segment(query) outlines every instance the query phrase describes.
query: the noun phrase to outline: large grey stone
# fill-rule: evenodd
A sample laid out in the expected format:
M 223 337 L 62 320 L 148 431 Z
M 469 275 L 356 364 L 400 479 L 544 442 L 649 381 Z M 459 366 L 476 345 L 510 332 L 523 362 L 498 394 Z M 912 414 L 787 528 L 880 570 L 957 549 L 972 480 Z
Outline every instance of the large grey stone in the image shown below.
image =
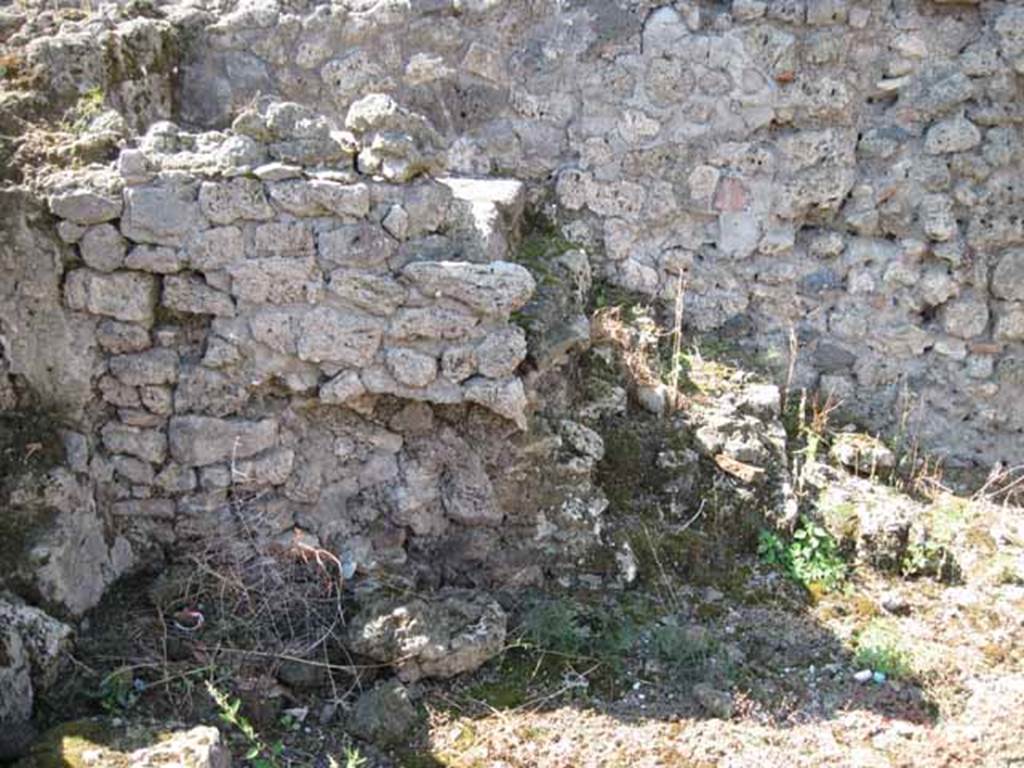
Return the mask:
M 134 427 L 116 422 L 110 422 L 103 427 L 101 434 L 104 447 L 111 453 L 134 456 L 154 464 L 162 464 L 167 454 L 167 437 L 160 431 Z
M 384 321 L 379 318 L 351 313 L 343 313 L 328 307 L 318 307 L 307 313 L 300 319 L 297 352 L 300 359 L 312 362 L 328 362 L 359 367 L 365 366 L 372 360 L 378 349 L 383 335 Z
M 507 262 L 495 262 L 484 264 L 450 261 L 425 261 L 412 263 L 403 269 L 402 275 L 426 296 L 436 297 L 442 296 L 454 299 L 483 314 L 505 316 L 526 304 L 537 286 L 530 272 L 520 265 Z
M 306 303 L 317 299 L 323 288 L 322 279 L 312 259 L 297 259 L 285 257 L 269 257 L 258 259 L 247 259 L 233 265 L 229 270 L 231 278 L 231 291 L 239 300 L 259 304 L 267 303 L 276 304 Z
M 174 350 L 161 348 L 140 353 L 115 356 L 110 359 L 109 366 L 111 373 L 123 382 L 131 386 L 138 386 L 154 384 L 172 384 L 178 379 L 178 355 Z
M 121 231 L 124 236 L 136 242 L 179 247 L 188 236 L 206 226 L 196 203 L 194 190 L 189 187 L 165 187 L 133 187 L 124 191 L 125 207 L 121 222 Z
M 200 416 L 175 416 L 170 421 L 168 432 L 171 457 L 180 464 L 193 467 L 251 457 L 275 445 L 278 439 L 278 424 L 276 419 L 269 418 L 258 421 L 230 420 Z
M 29 722 L 32 715 L 35 695 L 53 683 L 62 655 L 70 647 L 71 628 L 37 609 L 10 595 L 0 593 L 0 724 L 4 725 L 0 733 L 0 761 L 17 757 L 28 747 L 32 731 Z
M 991 290 L 995 296 L 1008 300 L 1024 301 L 1024 249 L 1017 248 L 1006 252 L 999 260 L 993 272 L 991 282 Z
M 385 745 L 397 745 L 407 742 L 410 733 L 419 719 L 415 708 L 410 701 L 408 691 L 398 680 L 390 680 L 379 684 L 358 698 L 346 723 L 348 730 L 355 735 L 371 743 Z
M 348 635 L 352 649 L 356 652 L 395 667 L 398 677 L 405 682 L 413 682 L 426 677 L 447 678 L 476 669 L 503 650 L 507 629 L 507 617 L 500 605 L 488 596 L 459 590 L 447 590 L 434 595 L 403 599 L 374 601 L 360 610 L 349 626 Z
M 96 224 L 113 220 L 122 215 L 123 203 L 119 196 L 87 189 L 80 189 L 58 193 L 50 197 L 50 210 L 57 216 L 84 225 Z
M 148 327 L 153 323 L 158 287 L 157 281 L 153 276 L 135 272 L 118 272 L 106 274 L 84 268 L 69 272 L 65 285 L 65 299 L 70 308 L 107 316 L 123 321 L 136 323 Z
M 123 266 L 127 247 L 125 240 L 113 225 L 106 223 L 88 228 L 78 242 L 81 255 L 86 265 L 101 272 L 111 272 Z
M 220 225 L 230 224 L 238 220 L 267 220 L 273 217 L 274 211 L 267 200 L 261 183 L 253 179 L 241 178 L 225 182 L 203 182 L 200 187 L 198 198 L 200 210 L 212 223 Z
M 163 286 L 162 304 L 172 310 L 190 314 L 207 314 L 216 316 L 231 317 L 235 315 L 235 306 L 230 296 L 209 286 L 202 278 L 192 275 L 186 276 L 170 276 L 164 279 Z

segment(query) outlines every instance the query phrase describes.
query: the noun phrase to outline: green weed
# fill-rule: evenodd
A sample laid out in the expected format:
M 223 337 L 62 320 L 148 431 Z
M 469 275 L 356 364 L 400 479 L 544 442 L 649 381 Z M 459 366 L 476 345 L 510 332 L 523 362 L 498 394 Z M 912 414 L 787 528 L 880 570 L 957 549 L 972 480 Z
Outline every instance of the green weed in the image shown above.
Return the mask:
M 247 749 L 243 758 L 251 763 L 252 768 L 277 768 L 281 765 L 278 759 L 284 750 L 283 744 L 279 741 L 270 746 L 266 743 L 247 718 L 240 714 L 241 699 L 230 697 L 207 680 L 206 687 L 209 694 L 216 704 L 221 720 L 236 729 L 245 741 Z
M 803 517 L 789 541 L 785 541 L 775 532 L 767 530 L 760 531 L 758 543 L 758 555 L 765 564 L 780 568 L 791 578 L 809 589 L 829 592 L 838 590 L 844 583 L 848 574 L 848 566 L 839 553 L 835 539 L 821 526 Z
M 861 632 L 857 638 L 854 660 L 855 666 L 883 673 L 890 678 L 906 678 L 911 674 L 912 666 L 911 654 L 901 642 L 899 628 L 891 622 L 883 620 L 872 620 Z

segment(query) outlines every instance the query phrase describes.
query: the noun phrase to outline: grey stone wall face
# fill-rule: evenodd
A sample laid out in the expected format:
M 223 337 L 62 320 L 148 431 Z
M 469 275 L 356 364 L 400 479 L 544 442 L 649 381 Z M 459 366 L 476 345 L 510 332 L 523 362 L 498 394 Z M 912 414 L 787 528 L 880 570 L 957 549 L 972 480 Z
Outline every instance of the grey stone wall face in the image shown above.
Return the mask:
M 134 19 L 106 31 L 123 48 L 133 41 L 155 64 L 144 78 L 118 82 L 117 95 L 144 133 L 122 150 L 114 166 L 63 173 L 49 182 L 54 270 L 42 291 L 61 340 L 52 350 L 21 338 L 6 351 L 11 369 L 39 382 L 61 369 L 89 432 L 78 471 L 91 476 L 99 509 L 110 514 L 135 550 L 217 534 L 232 525 L 234 503 L 246 498 L 248 526 L 268 539 L 310 534 L 358 568 L 418 559 L 436 580 L 439 562 L 461 564 L 460 580 L 537 581 L 544 554 L 575 552 L 598 535 L 607 501 L 591 481 L 601 437 L 559 412 L 531 421 L 547 402 L 571 402 L 543 361 L 590 342 L 580 300 L 570 302 L 549 350 L 531 350 L 541 370 L 523 377 L 528 341 L 513 316 L 541 291 L 532 273 L 514 261 L 524 208 L 540 207 L 579 248 L 558 260 L 584 294 L 595 277 L 671 307 L 683 284 L 687 331 L 725 335 L 756 352 L 784 378 L 791 332 L 800 342 L 794 384 L 832 392 L 868 428 L 890 433 L 902 424 L 949 464 L 1021 463 L 1024 422 L 1024 98 L 1024 13 L 1012 2 L 734 0 L 730 3 L 497 0 L 311 4 L 245 0 L 211 11 L 170 3 L 164 20 Z M 66 90 L 61 62 L 78 51 L 91 21 L 33 49 Z M 526 469 L 538 460 L 553 471 L 541 488 Z M 6 295 L 0 309 L 14 319 L 24 302 Z M 154 101 L 131 101 L 152 75 Z M 88 84 L 110 78 L 90 57 Z
M 598 1 L 574 4 L 539 2 L 336 3 L 300 11 L 268 2 L 239 4 L 206 29 L 202 51 L 182 76 L 183 117 L 222 127 L 257 90 L 301 102 L 334 124 L 377 134 L 356 157 L 357 167 L 397 179 L 434 161 L 452 175 L 510 176 L 527 182 L 532 193 L 554 186 L 557 216 L 565 234 L 585 245 L 596 275 L 669 304 L 683 273 L 689 327 L 737 336 L 784 370 L 789 328 L 800 338 L 797 384 L 831 390 L 866 427 L 889 432 L 906 417 L 925 446 L 954 464 L 1020 462 L 1024 414 L 1017 371 L 1022 351 L 1019 251 L 1024 243 L 1021 124 L 1024 11 L 1014 2 L 875 2 L 871 0 L 737 0 L 727 3 Z M 260 70 L 252 81 L 230 74 Z

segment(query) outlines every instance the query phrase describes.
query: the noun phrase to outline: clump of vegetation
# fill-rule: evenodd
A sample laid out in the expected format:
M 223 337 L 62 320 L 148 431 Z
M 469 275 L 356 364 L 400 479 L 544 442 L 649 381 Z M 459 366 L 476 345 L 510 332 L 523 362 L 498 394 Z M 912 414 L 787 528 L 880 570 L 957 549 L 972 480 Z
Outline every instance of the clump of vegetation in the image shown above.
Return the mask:
M 540 601 L 530 608 L 523 617 L 522 626 L 526 643 L 535 651 L 594 660 L 617 669 L 624 655 L 630 651 L 637 637 L 637 627 L 628 615 L 599 606 L 585 606 L 564 597 Z
M 279 741 L 269 746 L 247 718 L 240 714 L 241 700 L 229 696 L 208 680 L 206 687 L 218 710 L 218 715 L 222 721 L 236 730 L 244 740 L 246 745 L 245 760 L 249 761 L 252 768 L 276 768 L 280 765 L 279 758 L 284 750 L 283 744 Z
M 868 623 L 857 637 L 854 664 L 859 668 L 864 668 L 883 673 L 890 678 L 907 678 L 912 672 L 912 659 L 909 650 L 902 644 L 898 627 L 893 622 L 881 619 L 875 619 Z
M 848 566 L 840 554 L 835 540 L 824 527 L 803 517 L 788 542 L 773 531 L 764 530 L 759 534 L 758 554 L 762 562 L 779 568 L 791 578 L 810 590 L 830 592 L 841 588 L 848 577 Z
M 68 131 L 77 135 L 85 132 L 94 119 L 104 111 L 105 103 L 105 95 L 103 89 L 97 86 L 88 90 L 80 97 L 71 111 L 67 127 Z
M 657 627 L 651 632 L 650 639 L 654 656 L 667 671 L 672 674 L 673 678 L 685 682 L 693 682 L 703 679 L 716 656 L 717 644 L 710 634 L 698 627 L 683 628 L 665 625 Z

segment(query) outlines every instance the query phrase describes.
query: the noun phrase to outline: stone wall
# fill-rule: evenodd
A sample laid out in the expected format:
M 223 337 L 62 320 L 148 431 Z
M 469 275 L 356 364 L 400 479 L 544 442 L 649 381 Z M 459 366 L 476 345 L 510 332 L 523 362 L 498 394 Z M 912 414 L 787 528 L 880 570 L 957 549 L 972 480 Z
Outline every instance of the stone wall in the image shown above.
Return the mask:
M 598 277 L 671 303 L 681 273 L 685 277 L 687 325 L 743 341 L 784 375 L 790 327 L 800 343 L 797 383 L 834 392 L 866 427 L 890 433 L 904 420 L 928 449 L 956 464 L 1019 462 L 1024 331 L 1021 106 L 1024 12 L 1014 1 L 736 0 L 732 2 L 414 2 L 352 2 L 307 7 L 269 2 L 245 2 L 225 8 L 205 30 L 181 72 L 181 116 L 200 125 L 223 126 L 257 93 L 279 95 L 310 105 L 340 125 L 353 102 L 368 92 L 386 93 L 427 121 L 445 149 L 440 162 L 451 173 L 510 176 L 528 182 L 532 191 L 556 189 L 556 214 L 566 236 L 586 246 Z M 379 153 L 404 153 L 395 136 L 380 140 Z
M 36 78 L 62 104 L 97 88 L 126 123 L 58 173 L 32 176 L 49 203 L 52 222 L 25 196 L 3 211 L 14 237 L 0 247 L 12 288 L 0 290 L 1 369 L 62 409 L 79 428 L 66 435 L 68 466 L 47 495 L 15 497 L 66 514 L 81 495 L 89 520 L 54 543 L 61 553 L 88 538 L 89 563 L 52 575 L 34 591 L 73 614 L 88 608 L 102 588 L 72 595 L 77 573 L 96 572 L 101 583 L 189 541 L 237 542 L 239 530 L 282 541 L 305 537 L 337 551 L 351 569 L 395 566 L 429 583 L 530 583 L 565 570 L 599 537 L 606 499 L 591 477 L 605 449 L 593 428 L 604 414 L 625 410 L 625 389 L 588 404 L 567 360 L 591 342 L 585 311 L 593 280 L 605 281 L 670 310 L 684 287 L 686 336 L 711 335 L 744 347 L 785 380 L 792 334 L 799 348 L 792 384 L 833 392 L 865 427 L 891 434 L 904 428 L 955 466 L 1019 463 L 1024 416 L 1024 225 L 1021 213 L 1024 12 L 1013 3 L 864 0 L 689 2 L 436 0 L 250 1 L 100 8 L 97 14 L 51 27 L 27 46 Z M 539 212 L 556 224 L 558 246 L 526 258 L 520 247 L 526 217 Z M 120 147 L 110 163 L 84 163 L 112 142 Z M 27 39 L 45 26 L 41 13 L 14 33 Z
M 92 339 L 97 363 L 79 372 L 95 387 L 88 470 L 102 507 L 141 554 L 154 546 L 237 541 L 241 513 L 247 533 L 286 544 L 297 538 L 335 551 L 352 571 L 388 566 L 424 567 L 431 580 L 473 564 L 472 582 L 539 580 L 537 514 L 509 493 L 517 459 L 508 442 L 527 429 L 528 400 L 518 370 L 527 353 L 526 333 L 509 319 L 534 297 L 536 282 L 526 267 L 500 259 L 513 249 L 523 212 L 524 188 L 518 181 L 445 178 L 399 184 L 356 172 L 351 161 L 373 128 L 396 115 L 395 104 L 374 98 L 350 111 L 351 133 L 331 129 L 323 119 L 295 103 L 275 103 L 244 115 L 233 133 L 190 134 L 159 122 L 111 168 L 61 174 L 51 179 L 49 203 L 59 235 L 68 246 L 62 310 L 84 339 Z M 587 495 L 592 457 L 570 484 Z M 457 546 L 462 536 L 467 550 L 436 559 L 436 548 Z M 507 546 L 495 549 L 507 531 Z

